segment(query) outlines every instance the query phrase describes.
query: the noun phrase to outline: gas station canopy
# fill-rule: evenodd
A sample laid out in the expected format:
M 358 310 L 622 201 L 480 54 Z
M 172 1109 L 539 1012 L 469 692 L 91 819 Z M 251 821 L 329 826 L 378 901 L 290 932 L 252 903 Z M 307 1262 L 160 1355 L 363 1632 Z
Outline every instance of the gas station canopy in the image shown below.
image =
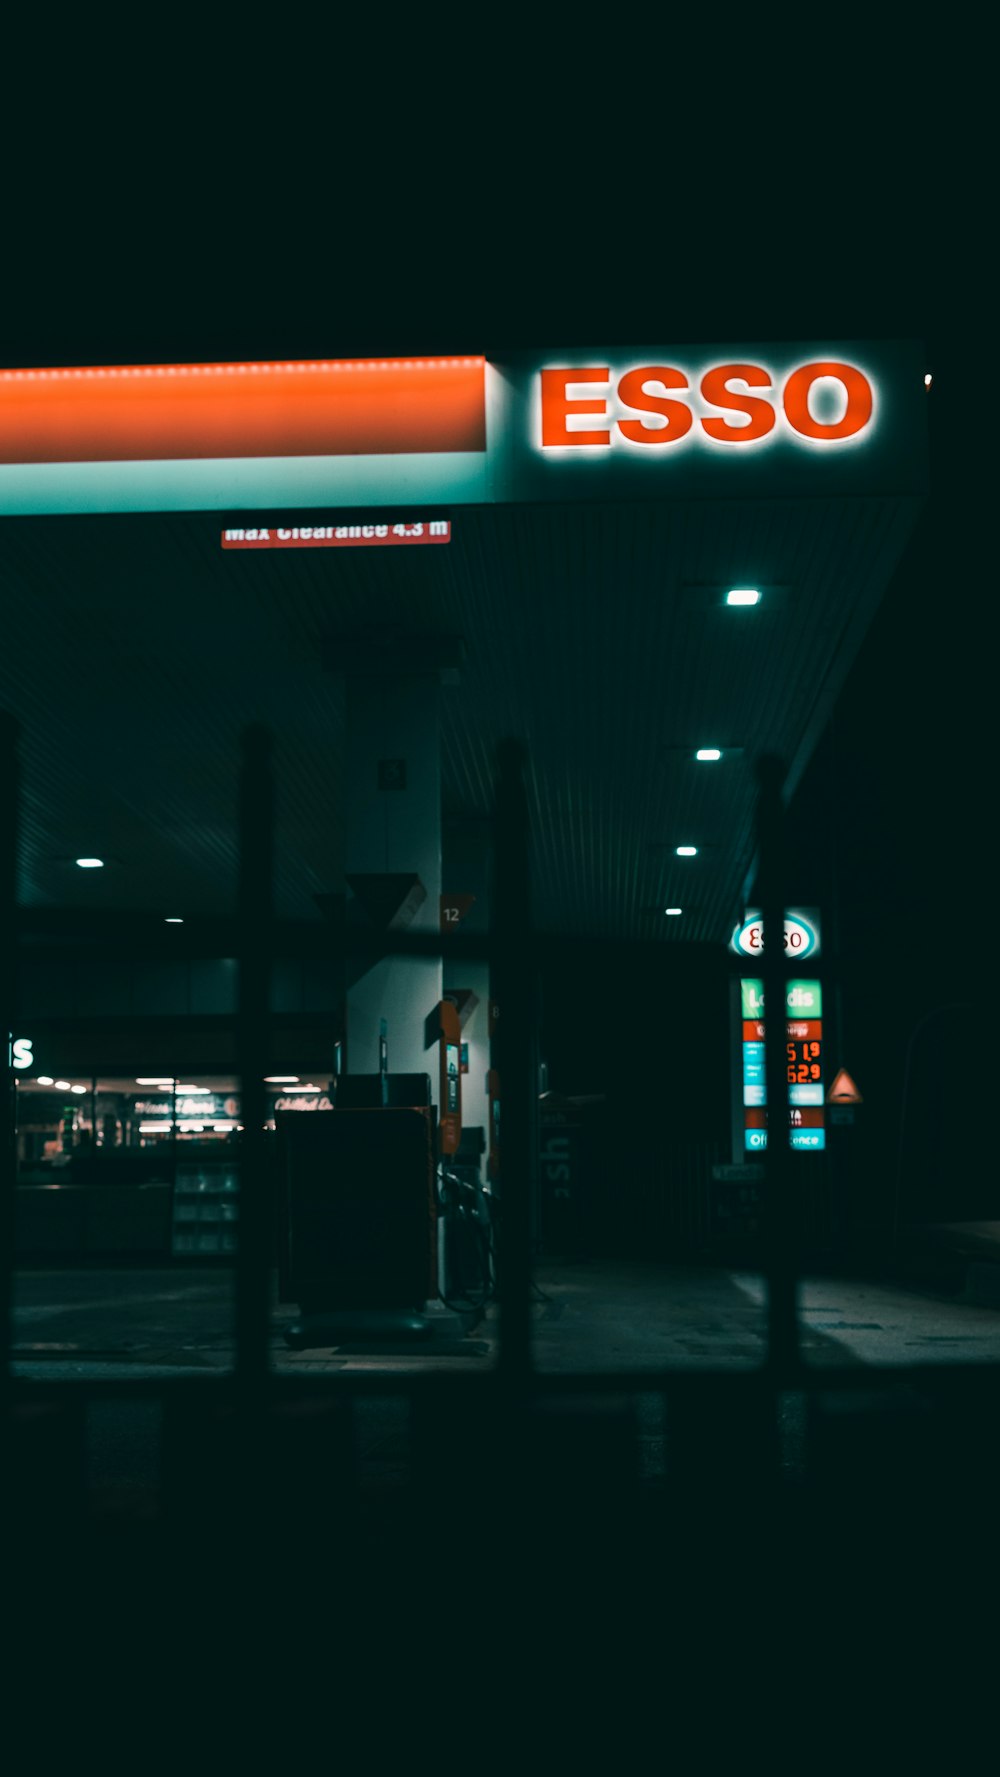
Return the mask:
M 0 701 L 21 720 L 24 791 L 21 899 L 30 908 L 124 909 L 192 918 L 229 912 L 236 883 L 235 771 L 241 727 L 262 720 L 276 731 L 278 793 L 277 906 L 285 919 L 318 919 L 316 899 L 343 880 L 344 677 L 364 653 L 394 670 L 448 664 L 442 700 L 442 778 L 446 826 L 488 816 L 496 742 L 516 734 L 528 745 L 537 923 L 551 932 L 719 940 L 729 938 L 751 857 L 755 757 L 768 750 L 788 760 L 788 793 L 798 784 L 914 522 L 926 480 L 923 358 L 915 343 L 823 341 L 524 353 L 514 357 L 65 368 L 0 373 L 0 532 L 8 645 L 0 663 Z M 104 870 L 79 871 L 75 858 L 100 855 Z M 760 597 L 729 604 L 733 589 Z

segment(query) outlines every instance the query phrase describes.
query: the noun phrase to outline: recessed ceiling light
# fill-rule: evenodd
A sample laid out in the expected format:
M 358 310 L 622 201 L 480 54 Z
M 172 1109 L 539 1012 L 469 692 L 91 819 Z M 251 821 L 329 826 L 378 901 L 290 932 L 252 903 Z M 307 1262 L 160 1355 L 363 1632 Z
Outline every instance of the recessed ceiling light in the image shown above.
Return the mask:
M 732 606 L 752 606 L 758 603 L 761 595 L 759 589 L 741 588 L 733 588 L 728 591 L 726 597 L 726 604 Z
M 184 923 L 182 916 L 165 916 L 165 923 Z
M 266 1076 L 264 1083 L 283 1084 L 296 1084 L 299 1080 L 299 1076 Z
M 104 867 L 104 859 L 96 857 L 80 857 L 74 860 L 78 868 L 85 869 L 98 869 Z
M 38 1076 L 36 1083 L 42 1086 L 51 1086 L 55 1083 L 52 1077 L 48 1076 Z
M 668 907 L 664 909 L 664 913 L 668 916 L 680 916 L 683 910 L 679 907 Z
M 690 845 L 682 845 L 675 848 L 676 855 L 679 857 L 692 857 L 697 855 L 698 848 Z
M 172 1077 L 142 1077 L 136 1079 L 135 1084 L 147 1087 L 159 1087 L 168 1088 L 174 1086 L 174 1081 Z
M 70 1087 L 70 1089 L 73 1093 L 78 1095 L 82 1095 L 86 1093 L 87 1089 L 84 1085 L 79 1084 L 75 1084 Z
M 717 761 L 721 760 L 722 754 L 720 749 L 716 748 L 702 748 L 697 751 L 695 756 L 697 761 Z
M 58 1090 L 70 1090 L 70 1083 L 65 1080 L 57 1080 L 53 1081 L 55 1086 Z

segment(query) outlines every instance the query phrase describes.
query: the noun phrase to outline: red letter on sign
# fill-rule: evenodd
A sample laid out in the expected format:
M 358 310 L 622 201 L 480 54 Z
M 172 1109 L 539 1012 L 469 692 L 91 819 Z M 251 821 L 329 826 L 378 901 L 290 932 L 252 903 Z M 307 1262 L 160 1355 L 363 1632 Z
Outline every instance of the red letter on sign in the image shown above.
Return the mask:
M 657 380 L 667 388 L 687 389 L 689 385 L 682 372 L 668 367 L 652 366 L 628 371 L 620 380 L 618 392 L 622 403 L 638 411 L 665 415 L 667 426 L 657 428 L 649 427 L 640 421 L 618 420 L 619 431 L 631 442 L 648 445 L 664 444 L 678 440 L 690 430 L 693 416 L 685 404 L 660 395 L 651 395 L 645 392 L 644 383 Z
M 850 437 L 863 429 L 868 422 L 872 409 L 872 390 L 864 375 L 852 366 L 830 361 L 821 361 L 801 367 L 791 375 L 784 389 L 784 411 L 791 426 L 803 436 L 820 440 L 832 440 Z M 847 407 L 842 419 L 833 423 L 823 423 L 813 419 L 808 406 L 809 389 L 821 377 L 831 377 L 841 382 L 847 393 Z
M 569 399 L 566 392 L 568 384 L 608 384 L 610 372 L 606 368 L 542 369 L 541 374 L 541 434 L 543 447 L 554 446 L 608 445 L 611 435 L 609 430 L 588 430 L 568 431 L 566 420 L 571 413 L 607 416 L 606 400 L 602 399 Z
M 710 369 L 701 380 L 701 392 L 704 398 L 714 406 L 748 414 L 751 423 L 737 426 L 726 420 L 712 417 L 702 419 L 703 430 L 712 438 L 731 443 L 749 442 L 761 438 L 771 431 L 775 423 L 775 412 L 769 400 L 728 390 L 727 385 L 730 380 L 741 380 L 753 388 L 769 388 L 772 380 L 761 367 L 749 364 L 729 364 Z

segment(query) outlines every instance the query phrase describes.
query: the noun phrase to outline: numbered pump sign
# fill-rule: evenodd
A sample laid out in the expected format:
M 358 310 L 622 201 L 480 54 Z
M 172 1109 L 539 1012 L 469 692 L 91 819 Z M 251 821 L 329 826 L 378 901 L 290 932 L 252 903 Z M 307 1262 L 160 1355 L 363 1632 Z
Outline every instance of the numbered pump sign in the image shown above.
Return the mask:
M 785 981 L 785 1047 L 790 1145 L 797 1150 L 819 1151 L 825 1148 L 822 993 L 820 981 L 798 978 Z M 741 979 L 741 1033 L 744 1152 L 749 1155 L 765 1149 L 768 1140 L 765 1065 L 764 987 L 761 978 Z M 820 950 L 820 927 L 817 909 L 786 911 L 783 938 L 785 956 L 798 962 L 815 958 Z M 764 951 L 764 928 L 759 913 L 749 912 L 733 933 L 732 948 L 742 955 L 760 960 Z

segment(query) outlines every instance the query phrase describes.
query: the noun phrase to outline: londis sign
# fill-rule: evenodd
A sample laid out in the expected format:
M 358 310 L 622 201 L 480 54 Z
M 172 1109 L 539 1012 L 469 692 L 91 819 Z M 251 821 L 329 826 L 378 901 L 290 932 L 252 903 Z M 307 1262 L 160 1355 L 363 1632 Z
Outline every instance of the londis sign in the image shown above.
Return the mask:
M 857 365 L 829 358 L 800 364 L 782 376 L 761 363 L 723 362 L 694 373 L 675 364 L 641 364 L 614 375 L 608 365 L 543 368 L 538 377 L 539 438 L 542 450 L 589 450 L 616 445 L 662 450 L 686 440 L 727 447 L 745 447 L 766 440 L 777 432 L 805 444 L 827 446 L 858 439 L 875 425 L 875 380 Z

